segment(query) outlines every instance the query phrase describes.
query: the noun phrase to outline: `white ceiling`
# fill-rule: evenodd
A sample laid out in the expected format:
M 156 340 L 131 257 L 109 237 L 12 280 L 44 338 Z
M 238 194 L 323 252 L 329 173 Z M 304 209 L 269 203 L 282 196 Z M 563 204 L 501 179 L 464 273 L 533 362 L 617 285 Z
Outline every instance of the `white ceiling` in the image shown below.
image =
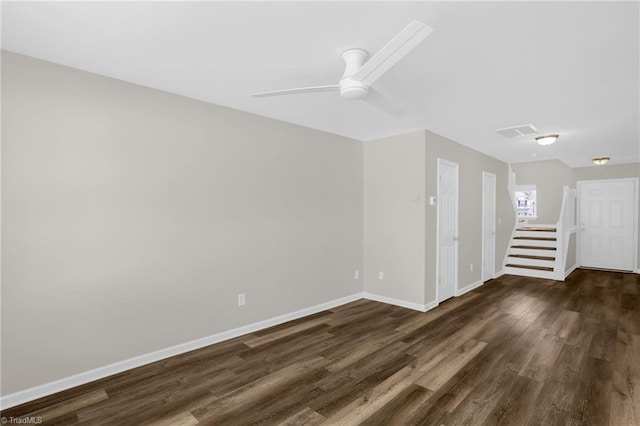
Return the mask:
M 557 158 L 572 167 L 587 166 L 591 157 L 610 156 L 613 163 L 640 162 L 639 2 L 491 2 L 325 3 L 99 2 L 2 2 L 2 45 L 4 49 L 151 87 L 365 141 L 425 128 L 510 163 Z M 341 99 L 337 94 L 327 93 L 254 99 L 250 93 L 300 86 L 336 84 L 345 67 L 339 54 L 347 48 L 360 47 L 373 53 L 415 18 L 434 28 L 434 33 L 373 86 L 411 113 L 399 118 L 385 114 L 362 101 Z M 494 129 L 533 122 L 542 132 L 562 135 L 555 145 L 538 147 L 530 137 L 508 139 L 496 133 Z

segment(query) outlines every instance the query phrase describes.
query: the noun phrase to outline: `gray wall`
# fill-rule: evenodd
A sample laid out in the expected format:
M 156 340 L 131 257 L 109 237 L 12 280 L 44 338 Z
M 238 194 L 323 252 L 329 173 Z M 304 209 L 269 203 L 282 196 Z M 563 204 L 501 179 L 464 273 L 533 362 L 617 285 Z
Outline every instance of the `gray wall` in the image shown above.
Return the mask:
M 353 281 L 354 270 L 362 268 L 362 143 L 13 54 L 2 53 L 2 214 L 3 218 L 2 277 L 2 391 L 4 395 L 146 353 L 362 291 L 361 281 Z M 237 293 L 247 293 L 247 306 L 237 307 Z
M 640 163 L 629 163 L 631 164 L 610 165 L 596 166 L 577 168 L 572 169 L 576 181 L 587 180 L 612 179 L 625 178 L 640 177 Z
M 457 143 L 437 134 L 426 131 L 426 197 L 437 195 L 437 158 L 442 158 L 459 164 L 459 261 L 458 284 L 459 289 L 481 280 L 482 260 L 482 171 L 496 174 L 496 223 L 496 243 L 496 272 L 501 271 L 504 258 L 513 228 L 515 215 L 512 202 L 507 188 L 508 178 L 508 164 Z M 437 206 L 426 206 L 426 232 L 425 301 L 428 302 L 436 299 L 436 259 Z M 471 262 L 474 266 L 474 270 L 470 271 Z
M 537 193 L 537 206 L 538 220 L 528 220 L 533 224 L 537 223 L 544 224 L 554 224 L 558 222 L 562 203 L 563 187 L 565 185 L 571 188 L 576 188 L 576 179 L 572 170 L 562 162 L 558 160 L 547 160 L 541 161 L 511 164 L 511 167 L 516 176 L 516 185 L 523 185 L 536 184 Z
M 424 131 L 391 137 L 364 143 L 364 265 L 365 291 L 388 297 L 419 304 L 424 304 L 425 233 L 425 207 L 424 198 L 425 176 L 425 142 Z M 384 279 L 379 281 L 378 272 L 384 272 Z

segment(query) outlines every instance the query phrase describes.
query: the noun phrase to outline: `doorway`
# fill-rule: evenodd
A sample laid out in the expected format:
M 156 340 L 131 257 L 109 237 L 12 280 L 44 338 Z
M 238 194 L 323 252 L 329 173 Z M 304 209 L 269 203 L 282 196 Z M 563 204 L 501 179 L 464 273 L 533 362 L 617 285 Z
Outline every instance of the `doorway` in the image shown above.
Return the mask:
M 637 210 L 638 202 L 637 196 L 638 178 L 583 181 L 578 182 L 579 216 L 578 253 L 579 265 L 585 267 L 592 268 L 632 271 L 636 271 L 637 265 L 638 226 L 637 222 L 638 216 Z
M 489 173 L 483 171 L 483 201 L 482 206 L 483 210 L 482 219 L 482 281 L 485 282 L 495 277 L 495 244 L 496 238 L 495 225 L 496 221 L 495 217 L 496 207 L 496 178 L 495 174 Z
M 458 192 L 459 188 L 458 181 L 459 171 L 457 163 L 452 162 L 438 158 L 437 169 L 438 178 L 437 183 L 437 250 L 437 300 L 441 302 L 454 296 L 457 287 L 458 275 Z

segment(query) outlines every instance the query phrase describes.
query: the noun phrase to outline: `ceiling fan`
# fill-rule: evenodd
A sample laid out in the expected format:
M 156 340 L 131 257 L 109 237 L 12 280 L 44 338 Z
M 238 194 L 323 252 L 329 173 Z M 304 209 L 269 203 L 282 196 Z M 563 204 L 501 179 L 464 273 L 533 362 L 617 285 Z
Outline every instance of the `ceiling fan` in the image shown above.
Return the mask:
M 345 70 L 338 85 L 315 86 L 280 90 L 252 94 L 255 98 L 274 96 L 323 92 L 339 92 L 341 97 L 347 99 L 364 99 L 386 112 L 395 115 L 401 115 L 405 112 L 370 87 L 374 82 L 395 65 L 406 55 L 431 34 L 432 28 L 419 21 L 413 21 L 368 60 L 368 54 L 365 50 L 357 48 L 347 50 L 341 55 L 346 65 Z

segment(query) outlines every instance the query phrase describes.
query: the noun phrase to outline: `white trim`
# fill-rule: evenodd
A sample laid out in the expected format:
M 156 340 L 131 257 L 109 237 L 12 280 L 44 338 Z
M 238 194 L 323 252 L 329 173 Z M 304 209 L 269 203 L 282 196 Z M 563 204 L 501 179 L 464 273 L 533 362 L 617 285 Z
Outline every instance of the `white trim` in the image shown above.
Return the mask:
M 456 168 L 456 205 L 455 209 L 456 215 L 455 219 L 456 231 L 459 239 L 459 199 L 460 193 L 459 170 L 459 164 L 439 157 L 437 159 L 437 166 L 436 183 L 437 187 L 436 194 L 438 200 L 436 214 L 436 300 L 438 304 L 440 302 L 439 291 L 439 263 L 440 258 L 439 245 L 440 223 L 440 164 L 446 164 Z M 454 273 L 454 296 L 458 285 L 459 253 L 459 240 L 455 240 L 455 261 L 456 265 Z
M 496 191 L 497 177 L 495 174 L 484 171 L 482 173 L 482 215 L 481 238 L 482 243 L 481 250 L 481 281 L 484 281 L 485 271 L 485 234 L 484 230 L 485 212 L 485 180 L 488 176 L 493 178 L 493 219 L 494 230 L 493 247 L 493 256 L 492 275 L 495 275 L 496 239 L 497 234 L 496 223 L 497 196 Z
M 634 178 L 603 179 L 576 181 L 576 225 L 577 229 L 576 236 L 576 263 L 578 267 L 582 266 L 581 261 L 581 205 L 580 197 L 581 193 L 581 187 L 583 183 L 597 183 L 632 181 L 634 186 L 633 202 L 634 242 L 633 265 L 631 271 L 640 271 L 638 263 L 639 245 L 639 238 L 638 207 L 640 195 L 639 193 L 640 179 Z
M 363 298 L 384 303 L 402 307 L 423 312 L 425 312 L 437 306 L 438 305 L 437 301 L 433 301 L 426 304 L 420 304 L 403 300 L 380 295 L 366 292 L 363 293 Z
M 436 295 L 435 300 L 438 305 L 439 303 L 439 265 L 440 253 L 439 249 L 440 213 L 440 206 L 439 208 L 440 200 L 440 163 L 441 159 L 437 157 L 436 164 L 436 201 L 436 233 L 435 237 L 436 243 L 436 258 L 435 273 L 436 283 L 435 291 Z
M 138 367 L 237 337 L 313 314 L 364 298 L 366 293 L 360 292 L 290 313 L 285 314 L 216 334 L 159 350 L 91 370 L 0 397 L 0 408 L 7 409 L 46 396 L 100 379 Z
M 520 185 L 516 184 L 514 188 L 514 190 L 526 191 L 527 190 L 537 190 L 536 184 L 526 184 Z
M 433 300 L 424 305 L 424 312 L 428 311 L 438 306 L 439 304 L 437 300 Z M 640 274 L 640 271 L 639 272 Z
M 565 271 L 564 275 L 564 279 L 574 271 L 578 268 L 577 263 L 576 263 L 567 271 Z
M 485 283 L 483 281 L 482 279 L 478 281 L 477 281 L 466 286 L 456 291 L 456 297 L 460 296 L 481 286 Z
M 505 274 L 504 269 L 501 270 L 496 272 L 494 276 L 494 279 L 496 279 L 500 277 Z

